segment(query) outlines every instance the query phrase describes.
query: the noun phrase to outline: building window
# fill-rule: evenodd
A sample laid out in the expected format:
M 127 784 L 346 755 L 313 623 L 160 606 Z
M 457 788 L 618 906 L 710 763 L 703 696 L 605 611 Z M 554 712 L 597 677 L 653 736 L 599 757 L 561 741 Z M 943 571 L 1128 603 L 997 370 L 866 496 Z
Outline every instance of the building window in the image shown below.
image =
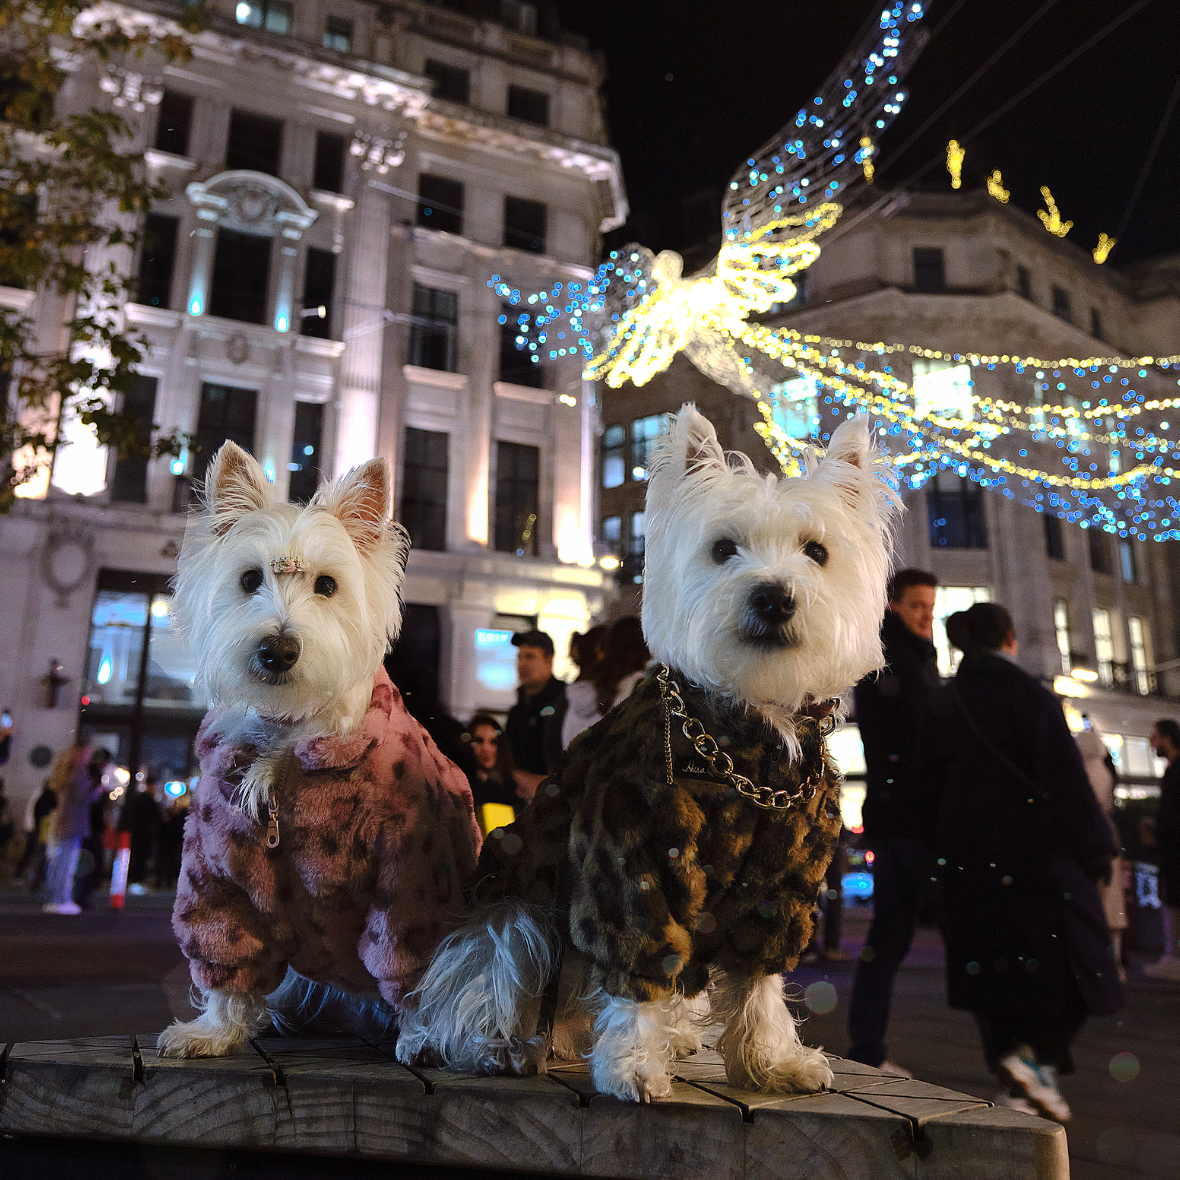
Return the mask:
M 193 479 L 197 485 L 202 485 L 211 459 L 224 442 L 230 440 L 252 453 L 254 451 L 257 391 L 205 382 L 202 387 L 197 429 L 194 441 L 195 457 Z
M 1092 616 L 1092 621 L 1099 676 L 1103 684 L 1109 686 L 1113 684 L 1114 670 L 1114 652 L 1112 636 L 1110 611 L 1106 609 L 1094 609 Z
M 458 234 L 462 233 L 464 192 L 462 183 L 435 175 L 423 173 L 419 175 L 417 224 L 438 230 Z
M 543 367 L 537 359 L 537 353 L 525 333 L 529 319 L 528 315 L 504 304 L 500 318 L 499 379 L 504 382 L 526 387 L 539 388 L 544 387 L 545 375 Z
M 446 547 L 446 524 L 449 469 L 449 437 L 447 433 L 422 430 L 410 427 L 405 431 L 402 495 L 399 519 L 408 532 L 413 548 L 442 552 Z
M 944 255 L 942 248 L 913 248 L 914 288 L 919 291 L 941 291 L 945 289 Z
M 510 117 L 541 126 L 548 126 L 550 97 L 548 93 L 517 86 L 511 84 L 508 88 L 507 113 Z
M 464 105 L 469 103 L 470 73 L 467 69 L 457 67 L 429 58 L 425 63 L 423 73 L 434 82 L 434 96 Z
M 188 645 L 171 624 L 171 597 L 166 576 L 102 569 L 93 607 L 86 668 L 81 688 L 80 738 L 110 748 L 117 764 L 165 780 L 184 780 L 194 768 L 193 741 L 207 705 L 196 685 L 196 664 Z
M 323 47 L 329 49 L 344 53 L 350 53 L 352 49 L 353 31 L 353 22 L 337 16 L 327 16 L 322 42 Z
M 321 475 L 320 465 L 323 427 L 324 404 L 298 401 L 295 404 L 295 416 L 292 443 L 291 458 L 288 465 L 289 477 L 288 499 L 293 503 L 303 504 L 309 502 L 319 486 Z
M 1154 674 L 1150 670 L 1154 662 L 1151 651 L 1149 623 L 1146 619 L 1130 616 L 1128 622 L 1132 671 L 1135 680 L 1134 687 L 1142 695 L 1150 695 L 1155 689 Z
M 289 34 L 293 27 L 293 5 L 283 0 L 238 0 L 235 7 L 235 16 L 238 23 L 251 27 L 265 29 L 276 34 Z
M 121 400 L 123 413 L 135 420 L 136 441 L 144 450 L 116 458 L 110 486 L 110 501 L 125 503 L 145 503 L 148 459 L 157 391 L 157 378 L 138 374 Z
M 283 128 L 283 121 L 234 109 L 231 114 L 226 153 L 226 170 L 253 170 L 275 176 L 279 175 Z
M 521 556 L 537 556 L 539 552 L 539 449 L 535 446 L 499 441 L 497 445 L 497 470 L 496 475 L 494 545 L 496 551 L 511 553 Z
M 26 268 L 21 265 L 20 253 L 33 235 L 38 218 L 38 199 L 34 194 L 14 194 L 9 190 L 7 197 L 7 207 L 4 218 L 5 223 L 0 230 L 0 247 L 6 255 L 11 250 L 16 255 L 0 264 L 0 285 L 21 289 L 26 289 L 29 278 Z
M 543 253 L 545 249 L 547 210 L 545 203 L 507 196 L 504 201 L 504 245 L 524 250 Z
M 631 426 L 631 478 L 635 481 L 645 481 L 648 477 L 652 452 L 659 438 L 667 432 L 667 415 L 659 414 L 632 421 Z
M 337 256 L 331 251 L 309 246 L 306 257 L 303 307 L 300 319 L 300 331 L 302 335 L 332 339 L 332 314 Z
M 501 0 L 501 21 L 514 30 L 526 35 L 535 36 L 537 31 L 537 5 L 530 3 L 524 3 L 519 0 Z
M 450 372 L 456 372 L 458 300 L 457 292 L 433 288 L 415 283 L 413 287 L 412 315 L 409 342 L 409 363 L 424 368 Z
M 602 519 L 602 541 L 609 548 L 611 553 L 617 556 L 622 554 L 622 516 L 612 516 Z
M 1072 654 L 1072 640 L 1068 602 L 1064 599 L 1055 599 L 1054 604 L 1054 622 L 1057 645 L 1061 660 L 1063 674 L 1068 675 L 1072 670 L 1073 663 Z
M 915 417 L 922 418 L 932 415 L 943 417 L 957 417 L 969 422 L 973 415 L 973 382 L 970 364 L 954 364 L 946 360 L 917 358 L 913 361 L 912 368 L 915 403 Z
M 814 437 L 820 422 L 818 407 L 818 386 L 813 378 L 803 377 L 781 382 L 770 387 L 772 420 L 788 437 L 798 439 Z
M 1106 575 L 1112 574 L 1111 556 L 1109 543 L 1105 532 L 1100 529 L 1091 527 L 1087 530 L 1089 557 L 1091 569 L 1095 572 Z
M 1136 584 L 1138 580 L 1137 558 L 1133 542 L 1128 539 L 1119 539 L 1118 544 L 1118 549 L 1121 577 L 1124 582 L 1130 584 Z
M 988 586 L 959 586 L 952 585 L 937 587 L 934 614 L 934 642 L 936 646 L 938 669 L 942 676 L 951 676 L 957 667 L 962 655 L 957 649 L 953 649 L 946 637 L 945 622 L 951 614 L 968 609 L 973 603 L 991 601 L 991 592 Z
M 1063 527 L 1060 517 L 1046 511 L 1043 516 L 1045 547 L 1047 557 L 1057 560 L 1065 560 Z
M 154 213 L 145 218 L 138 274 L 137 300 L 140 304 L 167 309 L 171 303 L 171 290 L 175 259 L 178 228 L 178 218 Z
M 602 438 L 602 487 L 607 488 L 617 487 L 625 483 L 625 459 L 626 427 L 620 423 L 605 428 Z
M 987 549 L 987 538 L 982 491 L 978 484 L 949 470 L 943 469 L 938 471 L 927 491 L 929 542 L 932 548 Z
M 188 155 L 190 134 L 195 100 L 190 96 L 165 89 L 157 109 L 157 120 L 154 147 L 159 150 L 183 157 Z
M 1051 290 L 1052 306 L 1052 313 L 1059 318 L 1068 323 L 1072 323 L 1072 312 L 1069 294 L 1065 289 L 1057 285 L 1053 285 Z
M 1090 334 L 1095 338 L 1099 340 L 1103 340 L 1103 332 L 1101 315 L 1098 309 L 1091 307 L 1090 314 Z
M 266 324 L 271 250 L 271 239 L 222 228 L 218 229 L 213 268 L 209 309 L 210 315 L 259 324 Z
M 328 132 L 318 131 L 316 137 L 313 183 L 314 188 L 321 191 L 339 193 L 343 191 L 344 169 L 346 150 L 346 142 L 344 137 Z
M 1031 301 L 1032 297 L 1031 284 L 1031 275 L 1028 267 L 1019 264 L 1016 269 L 1017 289 L 1017 293 L 1023 298 Z

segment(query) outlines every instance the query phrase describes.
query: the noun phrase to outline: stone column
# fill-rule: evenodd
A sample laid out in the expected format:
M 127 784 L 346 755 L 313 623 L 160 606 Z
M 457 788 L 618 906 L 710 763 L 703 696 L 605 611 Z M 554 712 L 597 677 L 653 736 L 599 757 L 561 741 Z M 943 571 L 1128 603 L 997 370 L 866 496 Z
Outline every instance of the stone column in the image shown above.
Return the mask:
M 214 256 L 217 223 L 227 204 L 226 198 L 203 191 L 194 191 L 194 186 L 189 186 L 188 194 L 196 209 L 198 222 L 196 230 L 186 310 L 191 315 L 207 314 Z
M 339 413 L 334 471 L 338 475 L 376 455 L 379 399 L 385 322 L 383 314 L 389 249 L 390 213 L 388 198 L 366 183 L 359 194 L 354 224 L 354 232 L 347 286 L 343 333 L 346 349 L 341 359 Z
M 281 210 L 275 217 L 280 225 L 279 271 L 277 279 L 273 326 L 278 332 L 287 332 L 293 327 L 293 305 L 295 285 L 295 270 L 299 244 L 306 219 Z

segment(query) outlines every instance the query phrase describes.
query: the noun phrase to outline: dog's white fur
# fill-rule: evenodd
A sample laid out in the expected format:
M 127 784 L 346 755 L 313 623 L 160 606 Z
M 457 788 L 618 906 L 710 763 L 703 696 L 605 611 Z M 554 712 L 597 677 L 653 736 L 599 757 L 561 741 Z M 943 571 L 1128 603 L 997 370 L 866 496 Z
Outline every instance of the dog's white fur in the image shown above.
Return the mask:
M 402 624 L 401 590 L 409 539 L 402 527 L 390 521 L 390 481 L 386 462 L 378 458 L 321 487 L 305 508 L 280 501 L 257 460 L 228 440 L 213 458 L 206 478 L 204 502 L 189 520 L 175 583 L 172 617 L 189 642 L 196 659 L 198 680 L 212 704 L 223 712 L 218 723 L 226 733 L 247 736 L 262 752 L 243 777 L 241 806 L 257 820 L 263 811 L 276 768 L 299 739 L 349 733 L 361 724 L 371 697 L 374 676 Z M 201 997 L 202 1016 L 189 1024 L 175 1023 L 160 1036 L 159 1049 L 167 1056 L 215 1056 L 238 1051 L 266 1017 L 262 998 L 212 991 Z M 255 656 L 261 641 L 280 634 L 298 639 L 301 654 L 292 668 L 278 676 L 267 674 Z M 303 573 L 275 573 L 271 561 L 301 561 Z M 263 582 L 250 594 L 243 589 L 242 576 L 259 570 Z M 331 596 L 316 592 L 317 578 L 331 576 L 336 587 Z
M 643 630 L 654 659 L 675 667 L 725 701 L 763 716 L 798 756 L 793 716 L 807 702 L 828 700 L 883 664 L 879 632 L 891 563 L 893 518 L 901 503 L 888 484 L 863 418 L 840 424 L 823 459 L 809 451 L 802 477 L 760 476 L 746 456 L 722 453 L 712 425 L 691 406 L 684 406 L 656 455 L 648 491 Z M 718 1045 L 731 1083 L 776 1092 L 811 1092 L 830 1084 L 832 1073 L 822 1052 L 802 1045 L 778 975 L 740 978 L 716 972 L 707 994 L 639 1003 L 603 993 L 566 996 L 552 1049 L 564 1057 L 584 1043 L 588 1014 L 593 1020 L 590 1060 L 593 1080 L 601 1092 L 644 1103 L 672 1094 L 671 1062 L 700 1047 L 699 1031 L 713 1019 L 725 1024 Z M 405 1063 L 428 1058 L 461 1070 L 524 1073 L 545 1067 L 529 1047 L 558 939 L 566 938 L 551 916 L 515 901 L 503 901 L 474 916 L 441 946 L 403 1018 L 396 1054 Z M 796 605 L 782 645 L 750 642 L 747 617 L 753 589 L 770 583 L 790 592 Z M 733 542 L 734 554 L 716 561 L 714 546 L 720 540 Z M 828 556 L 822 563 L 806 552 L 809 542 L 820 542 Z

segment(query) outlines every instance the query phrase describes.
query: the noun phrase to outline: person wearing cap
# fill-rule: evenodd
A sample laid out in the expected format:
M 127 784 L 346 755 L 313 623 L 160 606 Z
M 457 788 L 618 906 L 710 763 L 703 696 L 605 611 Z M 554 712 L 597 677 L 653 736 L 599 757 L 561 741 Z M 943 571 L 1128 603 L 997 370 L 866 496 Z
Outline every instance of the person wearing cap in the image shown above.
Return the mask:
M 505 733 L 517 768 L 517 777 L 521 792 L 529 798 L 546 775 L 557 768 L 561 758 L 561 731 L 567 704 L 566 685 L 553 676 L 554 644 L 548 633 L 534 629 L 513 636 L 511 642 L 518 649 L 517 670 L 519 682 L 517 703 L 508 711 Z

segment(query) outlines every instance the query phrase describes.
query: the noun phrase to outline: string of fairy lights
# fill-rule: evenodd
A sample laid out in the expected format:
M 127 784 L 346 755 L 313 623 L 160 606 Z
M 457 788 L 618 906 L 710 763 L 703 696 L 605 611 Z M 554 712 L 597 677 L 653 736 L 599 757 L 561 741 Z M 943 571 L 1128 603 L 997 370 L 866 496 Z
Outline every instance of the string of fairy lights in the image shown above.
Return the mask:
M 1058 358 L 937 350 L 910 343 L 866 342 L 808 334 L 762 322 L 796 297 L 795 277 L 819 256 L 821 240 L 844 212 L 836 197 L 851 184 L 874 182 L 876 139 L 906 101 L 901 79 L 923 45 L 909 29 L 925 15 L 922 3 L 894 3 L 873 20 L 843 64 L 783 131 L 747 159 L 729 184 L 722 213 L 723 244 L 715 260 L 698 275 L 684 277 L 680 255 L 634 245 L 612 253 L 591 279 L 526 293 L 497 274 L 487 283 L 506 302 L 501 324 L 513 319 L 517 345 L 536 362 L 579 356 L 584 378 L 613 386 L 646 384 L 681 352 L 709 377 L 756 401 L 763 421 L 756 426 L 786 474 L 797 474 L 806 448 L 827 439 L 833 417 L 864 412 L 873 416 L 900 483 L 915 490 L 944 471 L 1075 523 L 1142 540 L 1180 539 L 1180 431 L 1172 430 L 1172 414 L 1180 420 L 1180 356 Z M 1038 216 L 1047 233 L 1063 239 L 1073 227 L 1045 185 Z M 952 189 L 961 187 L 966 148 L 951 139 L 945 161 Z M 1012 197 L 998 168 L 985 179 L 987 193 L 1002 205 Z M 1095 264 L 1104 264 L 1117 240 L 1103 232 L 1092 252 Z

